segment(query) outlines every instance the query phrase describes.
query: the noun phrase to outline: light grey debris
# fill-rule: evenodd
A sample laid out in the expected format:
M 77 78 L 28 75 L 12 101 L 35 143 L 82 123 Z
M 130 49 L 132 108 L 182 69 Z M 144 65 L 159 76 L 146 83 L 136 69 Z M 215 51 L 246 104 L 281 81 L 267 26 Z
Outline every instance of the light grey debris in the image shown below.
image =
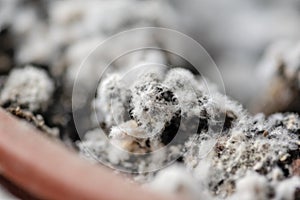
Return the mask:
M 101 129 L 93 129 L 95 130 L 88 131 L 85 135 L 82 142 L 78 142 L 78 144 L 77 144 L 80 149 L 80 155 L 85 158 L 92 161 L 98 163 L 96 162 L 104 163 L 109 165 L 117 165 L 121 162 L 125 162 L 128 158 L 128 153 L 125 151 L 116 146 L 112 145 L 108 138 L 105 134 Z
M 276 191 L 275 198 L 273 199 L 278 200 L 284 199 L 287 200 L 293 200 L 298 198 L 299 200 L 300 194 L 300 178 L 299 176 L 295 176 L 291 178 L 290 178 L 279 183 L 276 187 Z
M 14 69 L 9 75 L 0 96 L 1 104 L 9 103 L 29 109 L 31 111 L 35 111 L 40 109 L 45 110 L 51 101 L 52 94 L 54 91 L 54 83 L 44 70 L 31 66 L 26 66 L 25 68 L 19 69 Z
M 105 133 L 99 129 L 93 129 L 95 130 L 91 130 L 85 133 L 85 135 L 81 142 L 78 142 L 77 144 L 80 149 L 80 155 L 85 158 L 94 162 L 98 161 L 97 160 L 97 156 L 106 153 L 107 145 L 108 147 L 107 139 L 103 134 Z
M 180 197 L 184 199 L 197 200 L 201 199 L 205 199 L 208 200 L 213 198 L 208 194 L 208 193 L 205 188 L 201 188 L 198 182 L 193 178 L 193 174 L 187 171 L 187 169 L 182 166 L 178 165 L 174 165 L 172 166 L 165 168 L 167 169 L 162 169 L 149 184 L 150 187 L 157 191 L 159 191 L 163 193 L 175 194 Z
M 252 200 L 254 199 L 259 200 L 263 200 L 268 199 L 268 196 L 269 188 L 267 179 L 265 177 L 255 173 L 248 173 L 245 177 L 236 182 L 236 193 L 229 199 L 232 200 L 237 200 L 241 199 L 246 200 Z
M 128 120 L 128 103 L 130 99 L 130 94 L 128 89 L 127 89 L 120 76 L 115 74 L 112 74 L 105 79 L 101 81 L 97 91 L 97 96 L 94 103 L 98 113 L 98 116 L 100 119 L 103 115 L 106 126 L 110 127 L 114 125 L 122 123 Z

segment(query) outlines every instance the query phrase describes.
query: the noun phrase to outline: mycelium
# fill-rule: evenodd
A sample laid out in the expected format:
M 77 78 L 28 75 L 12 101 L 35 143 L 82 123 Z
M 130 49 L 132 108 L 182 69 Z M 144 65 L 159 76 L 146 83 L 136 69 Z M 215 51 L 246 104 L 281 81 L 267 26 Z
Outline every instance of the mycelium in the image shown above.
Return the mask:
M 116 74 L 109 77 L 99 84 L 99 88 L 112 91 L 109 100 L 107 95 L 100 95 L 96 96 L 97 107 L 105 110 L 110 119 L 104 118 L 103 122 L 109 126 L 107 134 L 109 139 L 104 142 L 96 136 L 87 133 L 84 141 L 78 144 L 84 155 L 88 156 L 93 151 L 100 160 L 114 160 L 119 165 L 135 166 L 136 172 L 143 173 L 153 166 L 153 162 L 164 163 L 170 158 L 163 155 L 159 158 L 150 158 L 146 160 L 130 160 L 130 154 L 117 154 L 106 148 L 109 141 L 122 148 L 124 152 L 139 153 L 148 153 L 163 148 L 168 152 L 173 152 L 178 157 L 177 161 L 188 168 L 191 172 L 184 172 L 194 174 L 195 180 L 206 192 L 200 195 L 217 196 L 223 198 L 234 198 L 245 195 L 249 197 L 256 196 L 255 189 L 246 190 L 249 194 L 240 193 L 244 188 L 236 184 L 250 181 L 254 188 L 261 188 L 259 194 L 260 199 L 283 195 L 278 189 L 277 185 L 293 176 L 292 164 L 299 156 L 299 138 L 300 122 L 298 114 L 276 114 L 266 118 L 263 114 L 252 116 L 238 103 L 215 91 L 213 95 L 208 93 L 200 78 L 183 68 L 171 68 L 162 74 L 148 73 L 144 74 L 135 81 L 130 88 L 126 88 Z M 155 178 L 155 174 L 134 176 L 136 180 L 153 180 L 152 184 L 169 185 L 168 178 Z M 178 177 L 177 181 L 171 184 L 181 184 L 193 191 L 189 183 Z M 249 172 L 260 178 L 255 179 L 243 178 Z M 296 187 L 287 195 L 297 195 Z M 125 112 L 129 115 L 131 119 L 121 118 Z M 215 123 L 223 117 L 222 124 Z M 109 80 L 114 85 L 107 84 Z M 89 151 L 83 151 L 86 147 Z M 170 168 L 176 174 L 176 170 Z M 110 122 L 115 118 L 114 123 Z

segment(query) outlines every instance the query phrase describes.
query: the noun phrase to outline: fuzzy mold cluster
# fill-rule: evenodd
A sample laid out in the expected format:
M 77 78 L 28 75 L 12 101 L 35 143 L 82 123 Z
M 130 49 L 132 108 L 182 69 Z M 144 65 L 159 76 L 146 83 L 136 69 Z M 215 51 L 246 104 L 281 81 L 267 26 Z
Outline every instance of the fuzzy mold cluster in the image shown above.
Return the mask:
M 203 196 L 207 199 L 221 198 L 226 199 L 236 199 L 241 197 L 252 200 L 254 196 L 262 200 L 286 196 L 290 199 L 297 198 L 299 185 L 299 177 L 295 176 L 294 162 L 299 159 L 300 140 L 299 142 L 300 119 L 298 115 L 293 113 L 275 114 L 268 117 L 262 114 L 252 116 L 238 103 L 221 94 L 215 89 L 208 90 L 211 86 L 207 87 L 203 77 L 198 76 L 183 68 L 171 68 L 165 71 L 146 73 L 142 74 L 134 83 L 127 87 L 114 75 L 104 80 L 99 86 L 100 92 L 106 90 L 117 91 L 116 95 L 100 95 L 96 96 L 97 107 L 108 116 L 101 121 L 106 124 L 106 133 L 102 133 L 106 139 L 104 140 L 87 133 L 85 139 L 78 144 L 84 157 L 89 157 L 89 154 L 96 154 L 96 161 L 106 160 L 114 164 L 136 169 L 140 174 L 132 177 L 139 182 L 146 183 L 155 189 L 160 186 L 170 192 L 177 192 L 183 196 L 188 192 L 191 199 Z M 173 160 L 188 169 L 187 171 L 175 168 L 167 168 L 161 173 L 143 173 L 155 165 L 160 166 Z M 160 156 L 153 155 L 143 159 L 133 158 L 131 153 L 148 153 L 162 149 Z M 130 119 L 111 122 L 114 117 L 111 111 L 120 110 L 115 117 L 127 115 Z M 293 182 L 294 188 L 285 193 L 282 190 L 284 182 Z M 108 148 L 110 143 L 122 148 L 125 151 L 117 151 L 113 148 Z M 195 184 L 203 189 L 200 193 L 194 189 Z M 172 185 L 168 184 L 171 174 L 174 180 Z M 179 174 L 185 174 L 185 180 Z
M 54 83 L 47 73 L 42 69 L 36 68 L 32 66 L 27 66 L 21 69 L 14 69 L 9 75 L 2 91 L 1 92 L 0 100 L 2 105 L 5 104 L 11 104 L 16 106 L 20 106 L 26 108 L 31 111 L 41 110 L 45 110 L 51 101 L 51 98 L 54 91 Z

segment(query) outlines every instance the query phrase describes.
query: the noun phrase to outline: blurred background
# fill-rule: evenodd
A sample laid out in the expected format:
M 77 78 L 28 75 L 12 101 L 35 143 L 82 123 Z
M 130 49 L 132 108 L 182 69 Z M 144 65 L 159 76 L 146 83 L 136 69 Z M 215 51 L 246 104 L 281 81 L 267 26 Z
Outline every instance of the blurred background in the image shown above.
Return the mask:
M 253 101 L 255 105 L 258 94 L 264 93 L 266 85 L 269 81 L 265 78 L 273 76 L 265 63 L 276 59 L 277 55 L 282 50 L 276 50 L 270 57 L 265 56 L 275 48 L 273 44 L 290 43 L 287 49 L 296 44 L 300 36 L 300 0 L 251 0 L 241 1 L 237 0 L 225 1 L 197 0 L 130 0 L 68 1 L 18 0 L 0 0 L 0 74 L 5 75 L 12 67 L 32 63 L 48 69 L 53 76 L 62 78 L 62 83 L 71 87 L 79 65 L 90 50 L 101 41 L 121 31 L 137 27 L 154 26 L 170 28 L 186 34 L 199 42 L 207 51 L 215 61 L 223 77 L 227 94 L 239 101 L 252 110 Z M 105 62 L 105 58 L 101 57 L 93 61 L 98 64 Z M 210 70 L 203 64 L 203 70 Z

